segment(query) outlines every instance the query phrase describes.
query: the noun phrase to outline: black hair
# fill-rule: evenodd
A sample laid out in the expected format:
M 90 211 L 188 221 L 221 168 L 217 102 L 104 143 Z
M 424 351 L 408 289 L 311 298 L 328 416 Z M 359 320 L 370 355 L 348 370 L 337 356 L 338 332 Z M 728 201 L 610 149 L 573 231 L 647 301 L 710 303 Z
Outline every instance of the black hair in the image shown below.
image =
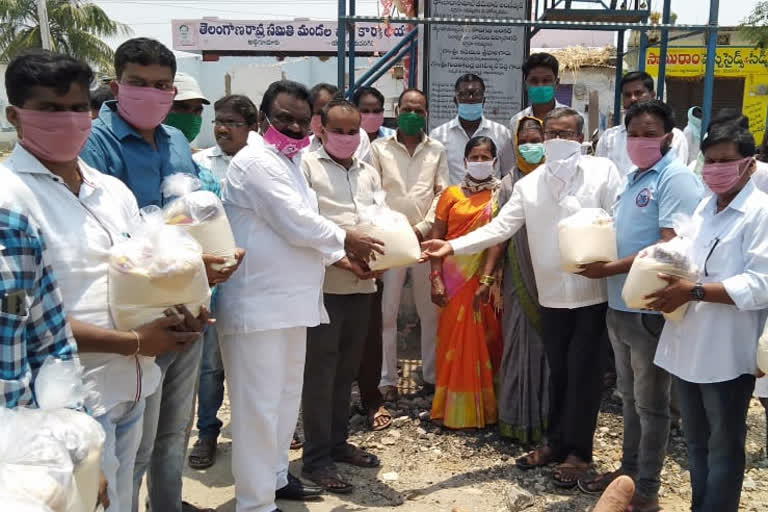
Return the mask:
M 475 74 L 470 73 L 466 73 L 458 78 L 455 83 L 455 87 L 454 90 L 456 91 L 462 83 L 466 83 L 479 82 L 484 92 L 486 88 L 485 84 L 482 78 Z
M 420 94 L 424 99 L 425 101 L 425 106 L 428 106 L 428 102 L 426 94 L 421 90 L 417 88 L 406 88 L 405 90 L 401 92 L 400 96 L 398 98 L 398 106 L 401 105 L 403 97 L 407 94 L 412 92 Z
M 90 105 L 91 109 L 96 110 L 100 110 L 104 102 L 109 101 L 115 99 L 110 87 L 107 85 L 101 85 L 97 89 L 90 91 Z
M 476 147 L 487 145 L 488 146 L 493 157 L 496 158 L 497 156 L 497 148 L 495 142 L 490 138 L 486 136 L 475 136 L 468 141 L 465 147 L 464 157 L 467 158 L 472 150 Z
M 549 112 L 545 117 L 543 124 L 545 126 L 548 120 L 553 119 L 559 119 L 565 117 L 575 117 L 577 120 L 577 134 L 583 134 L 584 128 L 584 119 L 582 115 L 577 111 L 569 107 L 558 107 Z
M 700 148 L 703 154 L 710 148 L 721 143 L 735 143 L 739 152 L 743 158 L 754 156 L 756 151 L 756 146 L 754 138 L 749 129 L 737 121 L 731 121 L 729 122 L 723 122 L 711 125 L 707 134 L 701 142 Z
M 720 124 L 734 124 L 743 128 L 749 130 L 749 119 L 742 114 L 741 110 L 734 108 L 723 108 L 713 115 L 708 127 L 711 127 Z
M 114 59 L 114 66 L 117 78 L 119 81 L 128 63 L 135 63 L 143 66 L 158 65 L 169 67 L 175 77 L 177 68 L 175 56 L 168 48 L 158 41 L 150 38 L 139 37 L 127 40 L 119 46 L 115 52 Z
M 373 87 L 361 87 L 356 90 L 353 95 L 352 102 L 355 106 L 359 107 L 362 97 L 366 95 L 371 95 L 375 97 L 380 103 L 383 109 L 385 104 L 385 99 L 382 93 L 377 89 Z
M 531 54 L 522 66 L 524 80 L 534 68 L 543 67 L 551 69 L 555 76 L 558 77 L 559 69 L 559 61 L 551 54 L 541 52 L 543 53 L 537 53 Z
M 32 88 L 36 86 L 52 88 L 60 95 L 66 94 L 74 82 L 82 86 L 84 90 L 88 91 L 95 75 L 88 64 L 67 55 L 59 54 L 44 50 L 32 50 L 23 53 L 13 59 L 9 64 L 5 73 L 5 88 L 10 104 L 21 108 L 26 100 L 33 95 Z
M 649 101 L 636 103 L 629 108 L 625 116 L 625 127 L 629 127 L 630 123 L 634 118 L 644 114 L 649 114 L 655 116 L 663 121 L 665 133 L 669 133 L 675 128 L 675 118 L 674 113 L 670 107 L 665 103 L 659 100 L 651 100 Z
M 248 125 L 254 125 L 258 124 L 258 110 L 254 103 L 247 96 L 236 94 L 232 95 L 228 95 L 221 98 L 214 103 L 214 111 L 217 111 L 221 109 L 227 109 L 242 116 Z
M 292 96 L 296 98 L 307 102 L 311 111 L 313 103 L 313 99 L 308 89 L 300 83 L 288 80 L 282 80 L 271 83 L 261 100 L 260 111 L 268 117 L 271 117 L 273 104 L 278 95 L 284 93 Z
M 643 85 L 649 92 L 653 92 L 655 88 L 653 79 L 651 75 L 646 72 L 642 71 L 633 71 L 628 73 L 623 76 L 620 82 L 620 88 L 619 90 L 623 91 L 624 86 L 627 84 L 638 81 L 642 81 Z
M 334 108 L 344 108 L 359 113 L 357 107 L 345 99 L 341 98 L 334 98 L 324 106 L 320 113 L 322 125 L 324 126 L 327 124 L 328 114 L 329 111 Z
M 693 110 L 692 114 L 696 117 L 701 118 L 703 114 L 703 111 L 701 107 L 697 106 L 695 106 L 694 108 L 693 106 Z
M 311 88 L 310 93 L 312 97 L 313 102 L 317 99 L 318 95 L 322 92 L 328 93 L 331 97 L 335 97 L 339 94 L 339 90 L 337 86 L 327 83 L 319 83 Z

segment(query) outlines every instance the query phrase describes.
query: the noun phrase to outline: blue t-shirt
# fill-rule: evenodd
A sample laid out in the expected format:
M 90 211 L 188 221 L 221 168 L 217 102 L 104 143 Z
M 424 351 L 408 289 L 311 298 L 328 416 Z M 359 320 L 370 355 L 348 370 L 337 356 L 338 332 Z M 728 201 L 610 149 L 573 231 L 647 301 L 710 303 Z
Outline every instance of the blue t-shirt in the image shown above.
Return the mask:
M 661 228 L 674 228 L 674 217 L 678 214 L 692 215 L 702 196 L 702 185 L 694 174 L 683 164 L 677 158 L 674 151 L 670 151 L 652 168 L 642 173 L 636 170 L 627 176 L 627 185 L 619 197 L 615 209 L 615 223 L 617 235 L 617 247 L 619 259 L 632 255 L 657 242 L 661 237 Z M 621 296 L 627 274 L 620 274 L 608 278 L 607 282 L 610 308 L 622 311 L 635 311 L 626 306 Z
M 155 139 L 156 149 L 146 142 L 135 129 L 119 116 L 116 110 L 116 101 L 107 101 L 101 108 L 98 119 L 94 121 L 91 134 L 80 156 L 91 167 L 120 179 L 134 194 L 140 208 L 150 205 L 164 206 L 165 201 L 161 189 L 162 180 L 168 175 L 180 172 L 199 176 L 200 168 L 192 158 L 188 141 L 180 130 L 161 124 L 155 131 Z

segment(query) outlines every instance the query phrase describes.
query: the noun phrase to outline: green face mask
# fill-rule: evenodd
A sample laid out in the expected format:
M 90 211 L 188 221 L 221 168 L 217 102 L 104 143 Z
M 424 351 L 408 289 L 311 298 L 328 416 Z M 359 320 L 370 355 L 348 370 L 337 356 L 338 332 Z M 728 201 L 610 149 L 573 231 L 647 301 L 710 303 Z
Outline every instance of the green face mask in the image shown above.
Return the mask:
M 525 161 L 531 164 L 539 164 L 544 157 L 544 145 L 541 143 L 529 143 L 525 144 L 518 145 L 518 150 Z
M 424 130 L 426 122 L 425 118 L 418 114 L 412 112 L 400 113 L 397 119 L 398 128 L 406 135 L 412 136 L 417 135 Z
M 527 93 L 529 101 L 533 104 L 545 104 L 551 102 L 555 96 L 555 87 L 551 85 L 547 85 L 543 86 L 527 86 Z
M 202 123 L 202 116 L 188 113 L 178 113 L 172 112 L 167 115 L 164 124 L 177 128 L 182 132 L 190 143 L 197 137 L 200 132 Z

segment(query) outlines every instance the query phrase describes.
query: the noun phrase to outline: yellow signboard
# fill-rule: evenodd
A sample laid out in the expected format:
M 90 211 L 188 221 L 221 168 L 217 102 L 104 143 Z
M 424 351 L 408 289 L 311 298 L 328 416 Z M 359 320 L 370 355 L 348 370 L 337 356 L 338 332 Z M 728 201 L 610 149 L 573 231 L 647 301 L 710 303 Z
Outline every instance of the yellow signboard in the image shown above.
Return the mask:
M 753 74 L 768 74 L 768 49 L 763 49 L 747 47 L 720 47 L 716 49 L 715 66 L 715 76 L 741 76 Z M 706 48 L 669 48 L 666 61 L 666 75 L 674 77 L 695 77 L 704 76 L 707 56 Z M 647 50 L 646 61 L 646 72 L 657 77 L 660 58 L 659 48 L 652 48 Z

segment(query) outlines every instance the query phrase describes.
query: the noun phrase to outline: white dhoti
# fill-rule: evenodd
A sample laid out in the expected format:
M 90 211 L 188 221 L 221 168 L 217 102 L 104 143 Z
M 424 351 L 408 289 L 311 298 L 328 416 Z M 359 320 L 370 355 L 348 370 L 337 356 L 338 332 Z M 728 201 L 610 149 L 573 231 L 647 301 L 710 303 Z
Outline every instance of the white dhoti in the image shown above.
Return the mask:
M 408 269 L 411 269 L 413 298 L 420 321 L 421 339 L 422 372 L 425 381 L 431 384 L 435 384 L 435 354 L 438 318 L 439 313 L 438 308 L 431 301 L 430 263 L 426 262 L 408 267 L 404 267 L 387 270 L 382 277 L 383 285 L 382 308 L 382 335 L 383 353 L 381 386 L 398 386 L 397 361 L 397 320 L 402 292 Z
M 220 336 L 220 345 L 231 405 L 232 457 L 232 472 L 235 477 L 236 512 L 271 512 L 275 510 L 275 490 L 287 485 L 290 445 L 299 413 L 306 348 L 306 327 L 299 327 Z

